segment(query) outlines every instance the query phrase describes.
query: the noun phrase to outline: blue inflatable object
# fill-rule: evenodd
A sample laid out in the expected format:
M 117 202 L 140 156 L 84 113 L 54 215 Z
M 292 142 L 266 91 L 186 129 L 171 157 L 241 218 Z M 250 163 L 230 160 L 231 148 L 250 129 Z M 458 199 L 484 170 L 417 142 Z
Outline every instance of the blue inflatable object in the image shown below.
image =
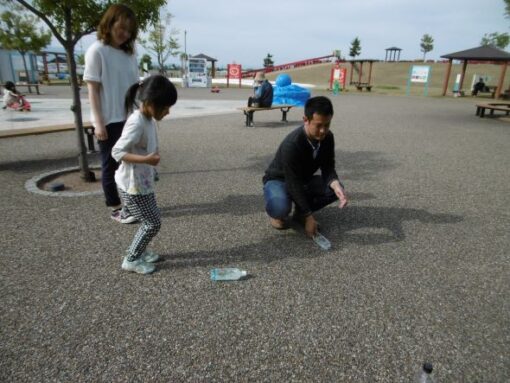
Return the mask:
M 281 87 L 290 85 L 292 82 L 292 81 L 291 77 L 287 74 L 280 74 L 276 79 L 275 83 L 276 85 Z
M 281 74 L 276 78 L 275 85 L 273 91 L 273 105 L 277 105 L 286 104 L 297 106 L 304 106 L 306 102 L 310 97 L 310 91 L 303 87 L 292 84 L 291 77 L 287 74 Z

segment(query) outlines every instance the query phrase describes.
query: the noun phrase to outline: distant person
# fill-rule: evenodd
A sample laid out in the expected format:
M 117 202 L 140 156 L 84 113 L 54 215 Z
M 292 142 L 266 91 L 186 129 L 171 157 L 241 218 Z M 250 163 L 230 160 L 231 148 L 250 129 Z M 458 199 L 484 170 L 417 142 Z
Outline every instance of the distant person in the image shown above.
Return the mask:
M 121 266 L 123 270 L 144 274 L 152 273 L 155 269 L 154 263 L 160 258 L 157 254 L 146 249 L 148 245 L 161 228 L 160 212 L 157 206 L 154 189 L 155 179 L 155 168 L 160 160 L 156 121 L 160 121 L 164 117 L 169 114 L 171 107 L 177 102 L 177 92 L 175 86 L 165 77 L 161 75 L 154 75 L 132 85 L 129 89 L 125 99 L 126 112 L 132 112 L 136 100 L 140 102 L 140 106 L 130 115 L 125 125 L 121 136 L 112 149 L 112 157 L 121 163 L 115 174 L 115 180 L 122 197 L 124 205 L 141 224 L 129 248 Z
M 486 92 L 489 90 L 481 77 L 478 82 L 474 85 L 472 93 L 472 96 L 477 96 L 478 92 Z
M 11 81 L 7 81 L 4 86 L 5 90 L 3 98 L 3 102 L 4 104 L 3 109 L 6 109 L 8 107 L 21 111 L 31 111 L 31 106 L 30 104 L 21 93 L 16 90 L 15 84 Z
M 291 132 L 281 143 L 272 162 L 266 170 L 263 179 L 266 211 L 270 218 L 271 225 L 277 229 L 286 229 L 288 225 L 288 218 L 294 204 L 293 219 L 303 224 L 307 235 L 312 237 L 317 233 L 318 225 L 313 213 L 338 199 L 340 208 L 346 207 L 348 201 L 347 196 L 335 170 L 335 144 L 333 134 L 330 130 L 330 125 L 333 115 L 333 107 L 331 101 L 324 96 L 310 98 L 305 104 L 303 120 L 304 124 Z M 321 175 L 313 175 L 320 169 Z
M 101 156 L 101 179 L 106 205 L 112 209 L 111 218 L 120 223 L 132 223 L 136 221 L 127 208 L 122 209 L 121 200 L 119 196 L 114 177 L 118 164 L 111 156 L 111 150 L 121 135 L 126 118 L 124 107 L 124 98 L 129 87 L 139 81 L 138 68 L 135 51 L 135 43 L 138 32 L 138 25 L 134 12 L 125 5 L 115 4 L 110 6 L 103 16 L 99 24 L 97 34 L 98 40 L 92 44 L 86 52 L 84 78 L 87 84 L 91 109 L 91 121 L 95 129 L 94 131 L 97 138 Z
M 254 97 L 249 97 L 248 102 L 248 106 L 261 107 L 271 107 L 273 100 L 273 88 L 271 84 L 265 77 L 264 72 L 258 72 L 254 79 Z

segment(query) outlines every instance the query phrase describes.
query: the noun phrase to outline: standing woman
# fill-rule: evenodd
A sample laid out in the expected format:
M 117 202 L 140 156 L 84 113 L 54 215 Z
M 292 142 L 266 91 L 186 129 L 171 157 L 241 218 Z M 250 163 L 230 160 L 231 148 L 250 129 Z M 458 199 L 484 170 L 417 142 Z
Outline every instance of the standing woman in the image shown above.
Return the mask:
M 120 4 L 111 5 L 102 18 L 98 27 L 97 36 L 98 40 L 90 46 L 85 55 L 85 64 L 84 79 L 87 83 L 91 112 L 91 121 L 94 127 L 100 150 L 102 165 L 102 185 L 107 206 L 112 209 L 111 216 L 115 221 L 123 223 L 131 223 L 137 221 L 130 214 L 127 208 L 122 209 L 121 202 L 114 177 L 118 164 L 111 156 L 112 148 L 120 137 L 127 117 L 124 108 L 124 101 L 127 91 L 132 84 L 138 83 L 139 79 L 135 50 L 135 42 L 138 31 L 138 26 L 134 12 L 127 6 Z

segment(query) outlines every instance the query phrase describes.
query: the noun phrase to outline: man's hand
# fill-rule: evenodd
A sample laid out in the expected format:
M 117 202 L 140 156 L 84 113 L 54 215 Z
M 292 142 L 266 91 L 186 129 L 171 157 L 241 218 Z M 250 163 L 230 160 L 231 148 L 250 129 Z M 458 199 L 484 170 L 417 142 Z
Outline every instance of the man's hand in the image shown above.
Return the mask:
M 331 188 L 335 193 L 339 200 L 339 208 L 342 208 L 348 205 L 348 199 L 344 189 L 343 188 L 338 180 L 334 180 L 336 181 L 331 182 L 330 186 Z
M 145 158 L 145 163 L 150 164 L 148 165 L 156 166 L 159 164 L 160 160 L 160 155 L 157 153 L 149 153 Z
M 305 232 L 307 236 L 311 238 L 317 234 L 318 226 L 318 224 L 314 217 L 311 214 L 305 217 Z

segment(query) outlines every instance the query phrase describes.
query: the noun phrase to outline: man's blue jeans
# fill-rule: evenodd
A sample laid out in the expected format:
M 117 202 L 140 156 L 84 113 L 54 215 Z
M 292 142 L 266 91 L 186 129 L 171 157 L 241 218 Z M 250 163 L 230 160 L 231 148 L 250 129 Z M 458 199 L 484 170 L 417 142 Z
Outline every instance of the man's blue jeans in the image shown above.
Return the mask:
M 284 219 L 290 214 L 292 207 L 292 200 L 290 194 L 288 193 L 286 183 L 278 180 L 269 180 L 264 185 L 265 208 L 268 215 L 273 218 L 280 219 Z M 317 175 L 313 177 L 311 181 L 304 186 L 306 198 L 312 212 L 319 210 L 338 199 L 338 198 L 332 189 L 324 183 L 321 177 Z

